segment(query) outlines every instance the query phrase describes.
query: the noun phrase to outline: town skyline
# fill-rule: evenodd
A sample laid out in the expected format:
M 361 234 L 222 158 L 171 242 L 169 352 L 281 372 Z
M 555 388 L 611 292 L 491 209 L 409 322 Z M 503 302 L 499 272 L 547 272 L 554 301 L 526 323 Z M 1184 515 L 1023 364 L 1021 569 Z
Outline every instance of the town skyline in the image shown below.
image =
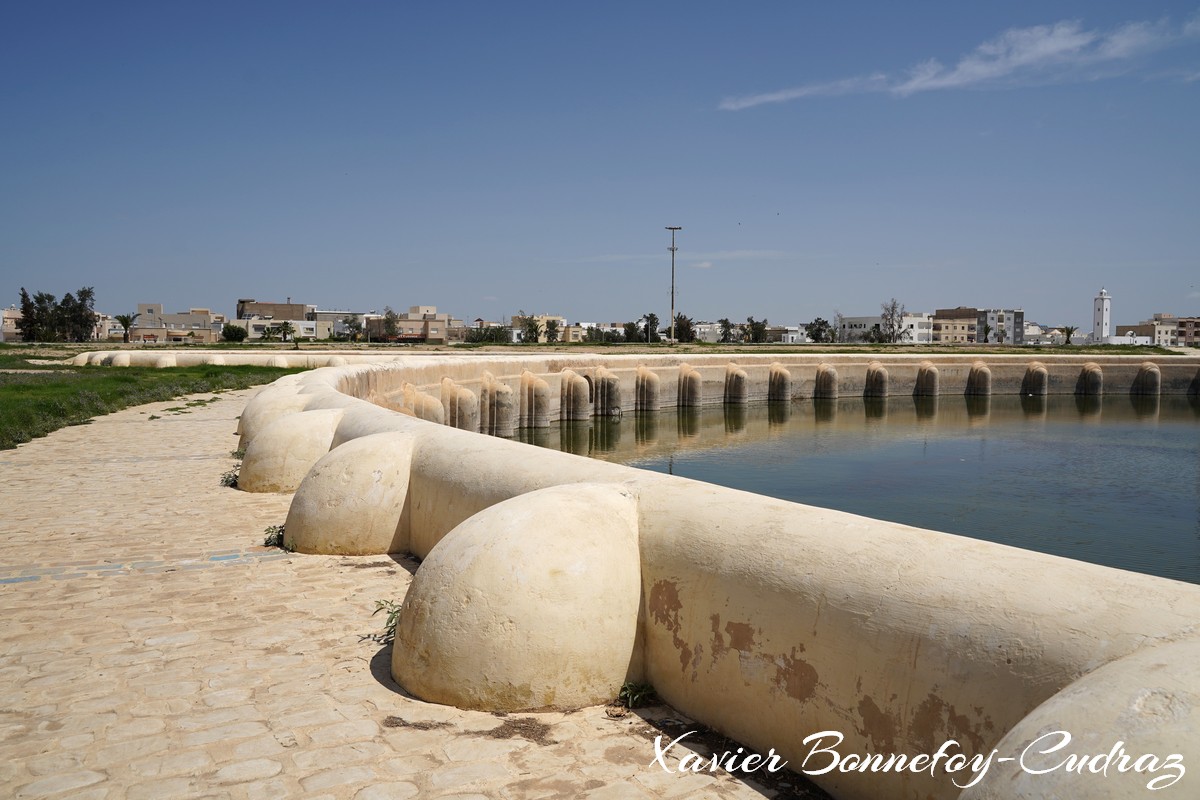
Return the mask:
M 1157 1 L 1131 6 L 1117 2 L 1012 3 L 992 10 L 941 2 L 820 9 L 770 3 L 756 9 L 615 3 L 602 9 L 535 4 L 520 14 L 481 3 L 461 8 L 276 4 L 9 6 L 0 25 L 0 84 L 9 112 L 0 162 L 7 184 L 0 192 L 0 305 L 16 304 L 19 287 L 58 294 L 95 285 L 97 309 L 116 315 L 146 302 L 230 310 L 235 297 L 294 298 L 351 311 L 421 302 L 496 321 L 522 310 L 600 321 L 654 312 L 666 319 L 671 285 L 669 226 L 678 226 L 675 307 L 695 319 L 763 317 L 782 323 L 870 313 L 891 296 L 917 311 L 960 304 L 1021 309 L 1041 323 L 1086 325 L 1093 293 L 1106 286 L 1123 323 L 1161 313 L 1200 315 L 1200 151 L 1200 10 L 1195 2 Z

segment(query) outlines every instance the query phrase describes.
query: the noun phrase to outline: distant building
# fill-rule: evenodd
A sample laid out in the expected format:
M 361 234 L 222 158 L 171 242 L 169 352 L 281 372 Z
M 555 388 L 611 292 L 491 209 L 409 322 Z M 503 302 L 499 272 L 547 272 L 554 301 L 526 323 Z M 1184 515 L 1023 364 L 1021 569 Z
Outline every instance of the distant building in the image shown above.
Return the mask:
M 1093 310 L 1093 320 L 1092 341 L 1096 343 L 1106 343 L 1111 335 L 1111 297 L 1104 287 L 1094 299 Z
M 247 339 L 261 339 L 270 331 L 278 329 L 285 321 L 289 324 L 293 332 L 289 338 L 312 339 L 318 338 L 318 326 L 315 316 L 318 306 L 293 303 L 289 297 L 285 303 L 267 302 L 260 302 L 253 299 L 238 299 L 236 319 L 231 321 L 247 329 Z M 320 326 L 324 332 L 329 326 Z M 329 337 L 326 332 L 323 338 Z
M 837 337 L 839 342 L 860 342 L 869 338 L 869 332 L 874 329 L 876 330 L 882 328 L 882 318 L 878 315 L 873 316 L 851 317 L 842 316 Z
M 397 314 L 396 325 L 397 334 L 392 338 L 387 335 L 387 319 L 383 316 L 367 316 L 364 325 L 372 341 L 381 341 L 388 339 L 401 342 L 435 344 L 445 344 L 452 341 L 461 341 L 465 339 L 467 327 L 462 320 L 455 319 L 446 313 L 438 313 L 436 306 L 410 306 L 409 311 Z
M 781 327 L 769 329 L 768 341 L 777 341 L 784 344 L 805 344 L 811 341 L 808 337 L 803 326 L 783 326 Z M 771 331 L 777 331 L 778 338 L 771 339 Z
M 17 323 L 22 317 L 21 311 L 14 305 L 0 311 L 0 342 L 15 342 L 21 340 L 20 334 L 17 327 Z
M 218 341 L 223 327 L 227 320 L 225 315 L 215 313 L 206 308 L 192 308 L 186 312 L 166 313 L 161 303 L 138 303 L 137 316 L 129 332 L 130 342 L 159 343 L 185 343 L 206 344 Z M 113 335 L 110 328 L 108 335 Z M 120 332 L 123 339 L 123 328 Z
M 932 342 L 933 315 L 925 312 L 906 313 L 902 318 L 902 328 L 904 335 L 903 342 L 913 344 L 928 344 Z
M 531 318 L 538 322 L 540 332 L 538 341 L 542 343 L 547 342 L 547 323 L 553 320 L 557 326 L 558 334 L 558 341 L 564 341 L 563 336 L 564 330 L 567 326 L 567 318 L 556 315 L 526 315 L 522 317 L 518 315 L 512 318 L 513 342 L 525 342 L 525 332 L 522 322 L 523 318 Z
M 1192 347 L 1200 347 L 1200 317 L 1181 317 L 1175 319 L 1176 329 L 1176 345 Z
M 932 343 L 947 344 L 964 344 L 976 342 L 978 315 L 978 309 L 974 307 L 964 307 L 960 306 L 952 309 L 937 309 L 932 318 L 931 339 Z
M 294 304 L 289 297 L 285 303 L 267 302 L 260 302 L 253 299 L 238 299 L 236 309 L 236 318 L 240 320 L 258 319 L 279 320 L 309 320 L 309 314 L 316 311 L 316 305 Z
M 978 309 L 976 319 L 976 329 L 977 342 L 984 343 L 985 338 L 987 343 L 1024 345 L 1024 313 L 1022 309 Z M 984 325 L 988 326 L 988 337 L 983 336 Z
M 720 343 L 721 339 L 721 327 L 719 323 L 703 322 L 694 323 L 693 328 L 696 337 L 696 341 L 708 343 Z

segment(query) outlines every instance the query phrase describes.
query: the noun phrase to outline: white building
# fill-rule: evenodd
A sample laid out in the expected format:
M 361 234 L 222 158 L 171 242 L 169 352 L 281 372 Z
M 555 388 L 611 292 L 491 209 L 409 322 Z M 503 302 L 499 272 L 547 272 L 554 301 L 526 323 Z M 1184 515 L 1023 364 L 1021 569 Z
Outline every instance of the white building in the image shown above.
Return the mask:
M 1104 287 L 1094 299 L 1092 341 L 1098 343 L 1107 343 L 1111 335 L 1111 298 Z
M 780 342 L 786 344 L 806 344 L 811 342 L 802 326 L 784 326 L 780 335 Z
M 932 344 L 933 313 L 905 313 L 901 319 L 901 344 Z M 859 342 L 869 339 L 873 330 L 883 330 L 883 320 L 880 315 L 855 317 L 842 317 L 838 333 L 840 342 Z
M 841 317 L 838 333 L 838 342 L 861 342 L 868 338 L 870 330 L 882 328 L 882 318 L 878 315 L 853 317 L 845 316 Z
M 933 314 L 922 312 L 905 314 L 902 318 L 902 327 L 905 333 L 904 343 L 919 344 L 932 344 Z

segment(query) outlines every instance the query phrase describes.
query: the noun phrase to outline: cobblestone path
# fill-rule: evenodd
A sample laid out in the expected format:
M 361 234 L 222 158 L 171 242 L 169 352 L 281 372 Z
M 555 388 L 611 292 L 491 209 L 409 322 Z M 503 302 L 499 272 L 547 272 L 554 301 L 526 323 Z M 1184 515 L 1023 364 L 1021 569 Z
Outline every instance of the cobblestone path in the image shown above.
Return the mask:
M 390 646 L 379 643 L 383 615 L 374 613 L 376 600 L 402 600 L 415 564 L 387 557 L 351 558 L 291 555 L 260 546 L 266 526 L 284 523 L 289 495 L 253 495 L 220 486 L 220 475 L 234 465 L 236 417 L 253 391 L 222 393 L 215 402 L 172 413 L 180 401 L 128 409 L 0 454 L 0 797 L 211 798 L 604 797 L 763 797 L 777 792 L 728 775 L 673 775 L 653 765 L 655 724 L 671 723 L 669 708 L 611 720 L 604 709 L 500 716 L 423 703 L 406 696 L 387 675 Z

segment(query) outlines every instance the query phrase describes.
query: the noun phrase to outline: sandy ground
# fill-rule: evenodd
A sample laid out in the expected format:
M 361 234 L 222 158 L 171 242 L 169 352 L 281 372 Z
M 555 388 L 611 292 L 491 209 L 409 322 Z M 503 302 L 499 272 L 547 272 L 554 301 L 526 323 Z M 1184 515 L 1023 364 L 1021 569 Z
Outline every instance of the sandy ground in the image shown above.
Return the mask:
M 220 476 L 234 465 L 236 419 L 253 391 L 221 393 L 219 401 L 173 413 L 181 401 L 138 406 L 0 453 L 0 797 L 228 798 L 587 797 L 808 797 L 783 774 L 761 783 L 729 774 L 669 774 L 655 763 L 654 737 L 665 731 L 665 742 L 694 726 L 664 706 L 614 720 L 600 706 L 569 713 L 494 715 L 429 704 L 407 697 L 387 674 L 391 645 L 381 644 L 382 614 L 373 614 L 377 600 L 402 600 L 416 564 L 399 559 L 301 556 L 261 547 L 264 527 L 284 523 L 290 495 L 251 495 L 220 486 Z M 669 765 L 690 751 L 677 749 Z

